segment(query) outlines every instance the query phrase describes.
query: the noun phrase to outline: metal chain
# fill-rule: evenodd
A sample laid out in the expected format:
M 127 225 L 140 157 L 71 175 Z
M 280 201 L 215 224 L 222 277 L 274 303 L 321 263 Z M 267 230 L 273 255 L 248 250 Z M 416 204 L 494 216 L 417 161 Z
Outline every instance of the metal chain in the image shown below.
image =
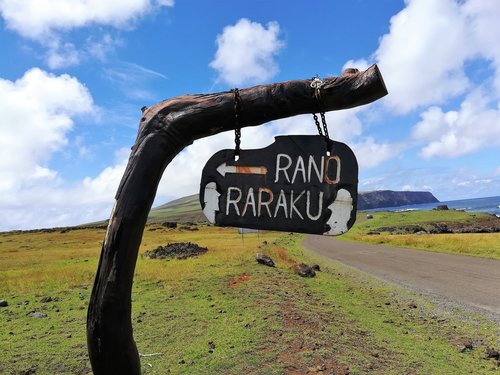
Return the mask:
M 235 156 L 239 156 L 240 152 L 241 136 L 241 128 L 239 125 L 239 118 L 241 107 L 241 99 L 238 87 L 234 89 L 230 89 L 232 90 L 230 91 L 234 93 L 234 111 L 235 133 Z
M 315 89 L 315 97 L 318 103 L 320 111 L 319 113 L 321 118 L 322 128 L 317 115 L 313 112 L 313 116 L 319 135 L 325 137 L 326 145 L 328 150 L 330 146 L 330 139 L 326 120 L 324 111 L 321 111 L 322 107 L 321 96 L 321 88 L 325 83 L 317 76 L 312 79 L 310 86 Z
M 323 134 L 321 126 L 317 115 L 315 114 L 317 113 L 313 113 L 313 117 L 317 128 L 318 130 L 319 135 L 323 136 Z
M 320 114 L 322 122 L 323 127 L 324 135 L 328 140 L 330 139 L 328 130 L 325 116 L 325 112 L 321 112 Z

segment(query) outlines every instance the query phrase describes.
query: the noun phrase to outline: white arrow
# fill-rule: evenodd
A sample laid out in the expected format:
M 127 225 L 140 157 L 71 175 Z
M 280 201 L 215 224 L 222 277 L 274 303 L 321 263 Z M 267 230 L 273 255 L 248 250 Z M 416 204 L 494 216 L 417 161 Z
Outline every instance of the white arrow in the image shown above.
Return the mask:
M 228 165 L 224 162 L 216 169 L 223 177 L 227 173 L 250 174 L 258 174 L 265 175 L 267 172 L 267 168 L 262 166 L 236 166 Z

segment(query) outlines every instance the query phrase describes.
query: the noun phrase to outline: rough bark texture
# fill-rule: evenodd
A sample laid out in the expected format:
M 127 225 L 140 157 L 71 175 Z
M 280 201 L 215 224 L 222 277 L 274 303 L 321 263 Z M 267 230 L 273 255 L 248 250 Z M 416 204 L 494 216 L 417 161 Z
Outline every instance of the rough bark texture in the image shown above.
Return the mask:
M 87 340 L 90 359 L 94 374 L 140 374 L 140 360 L 132 334 L 131 311 L 131 289 L 138 251 L 146 221 L 164 169 L 179 152 L 195 140 L 235 128 L 233 106 L 233 92 L 203 95 L 184 95 L 164 101 L 149 108 L 144 108 L 136 140 L 116 195 L 116 202 L 110 218 L 100 258 L 96 277 L 89 305 L 87 320 Z M 298 80 L 259 86 L 240 90 L 241 104 L 239 127 L 256 126 L 269 121 L 301 114 L 350 108 L 369 103 L 386 95 L 387 91 L 378 68 L 374 65 L 363 72 L 348 68 L 340 77 L 325 78 L 321 93 L 321 109 L 310 86 L 311 80 Z

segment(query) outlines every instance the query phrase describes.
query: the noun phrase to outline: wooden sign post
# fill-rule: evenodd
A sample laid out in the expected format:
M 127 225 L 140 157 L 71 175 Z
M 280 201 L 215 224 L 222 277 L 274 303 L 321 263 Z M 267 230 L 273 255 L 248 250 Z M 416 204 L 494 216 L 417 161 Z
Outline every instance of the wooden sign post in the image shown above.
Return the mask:
M 353 225 L 356 215 L 358 168 L 354 154 L 346 144 L 330 141 L 331 152 L 327 152 L 325 138 L 321 136 L 293 135 L 295 136 L 278 136 L 273 144 L 263 149 L 255 150 L 242 150 L 238 160 L 234 161 L 234 150 L 221 150 L 211 157 L 203 170 L 200 188 L 200 201 L 205 215 L 210 222 L 217 225 L 318 234 L 337 235 L 344 233 Z
M 230 91 L 216 94 L 196 95 L 185 95 L 166 100 L 151 107 L 144 108 L 137 135 L 127 166 L 119 186 L 103 244 L 96 276 L 89 304 L 87 319 L 87 342 L 93 373 L 97 375 L 124 374 L 137 375 L 141 373 L 139 354 L 133 338 L 131 316 L 131 294 L 133 278 L 138 252 L 147 218 L 156 194 L 158 185 L 165 169 L 176 155 L 195 140 L 236 128 L 233 118 L 234 96 Z M 311 79 L 257 86 L 239 91 L 242 103 L 247 103 L 239 118 L 238 127 L 256 126 L 277 119 L 319 111 Z M 346 69 L 340 77 L 325 78 L 321 90 L 322 111 L 328 111 L 350 108 L 369 103 L 386 95 L 387 91 L 378 68 L 374 65 L 362 73 L 354 69 Z

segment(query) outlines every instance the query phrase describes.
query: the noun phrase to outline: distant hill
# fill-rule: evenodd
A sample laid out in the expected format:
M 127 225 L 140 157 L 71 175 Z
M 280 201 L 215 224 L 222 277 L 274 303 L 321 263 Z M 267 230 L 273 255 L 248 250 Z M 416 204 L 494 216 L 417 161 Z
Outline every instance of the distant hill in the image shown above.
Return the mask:
M 207 220 L 202 212 L 199 200 L 199 196 L 198 193 L 174 200 L 160 206 L 152 208 L 148 217 L 148 222 L 162 222 L 166 221 L 179 222 L 202 222 Z
M 364 210 L 373 208 L 394 207 L 415 204 L 440 202 L 429 192 L 394 191 L 386 190 L 376 191 L 361 193 L 358 196 L 358 210 Z M 202 222 L 206 221 L 205 217 L 202 212 L 199 202 L 198 194 L 194 194 L 167 203 L 152 209 L 148 218 L 149 223 L 170 221 L 174 222 Z

